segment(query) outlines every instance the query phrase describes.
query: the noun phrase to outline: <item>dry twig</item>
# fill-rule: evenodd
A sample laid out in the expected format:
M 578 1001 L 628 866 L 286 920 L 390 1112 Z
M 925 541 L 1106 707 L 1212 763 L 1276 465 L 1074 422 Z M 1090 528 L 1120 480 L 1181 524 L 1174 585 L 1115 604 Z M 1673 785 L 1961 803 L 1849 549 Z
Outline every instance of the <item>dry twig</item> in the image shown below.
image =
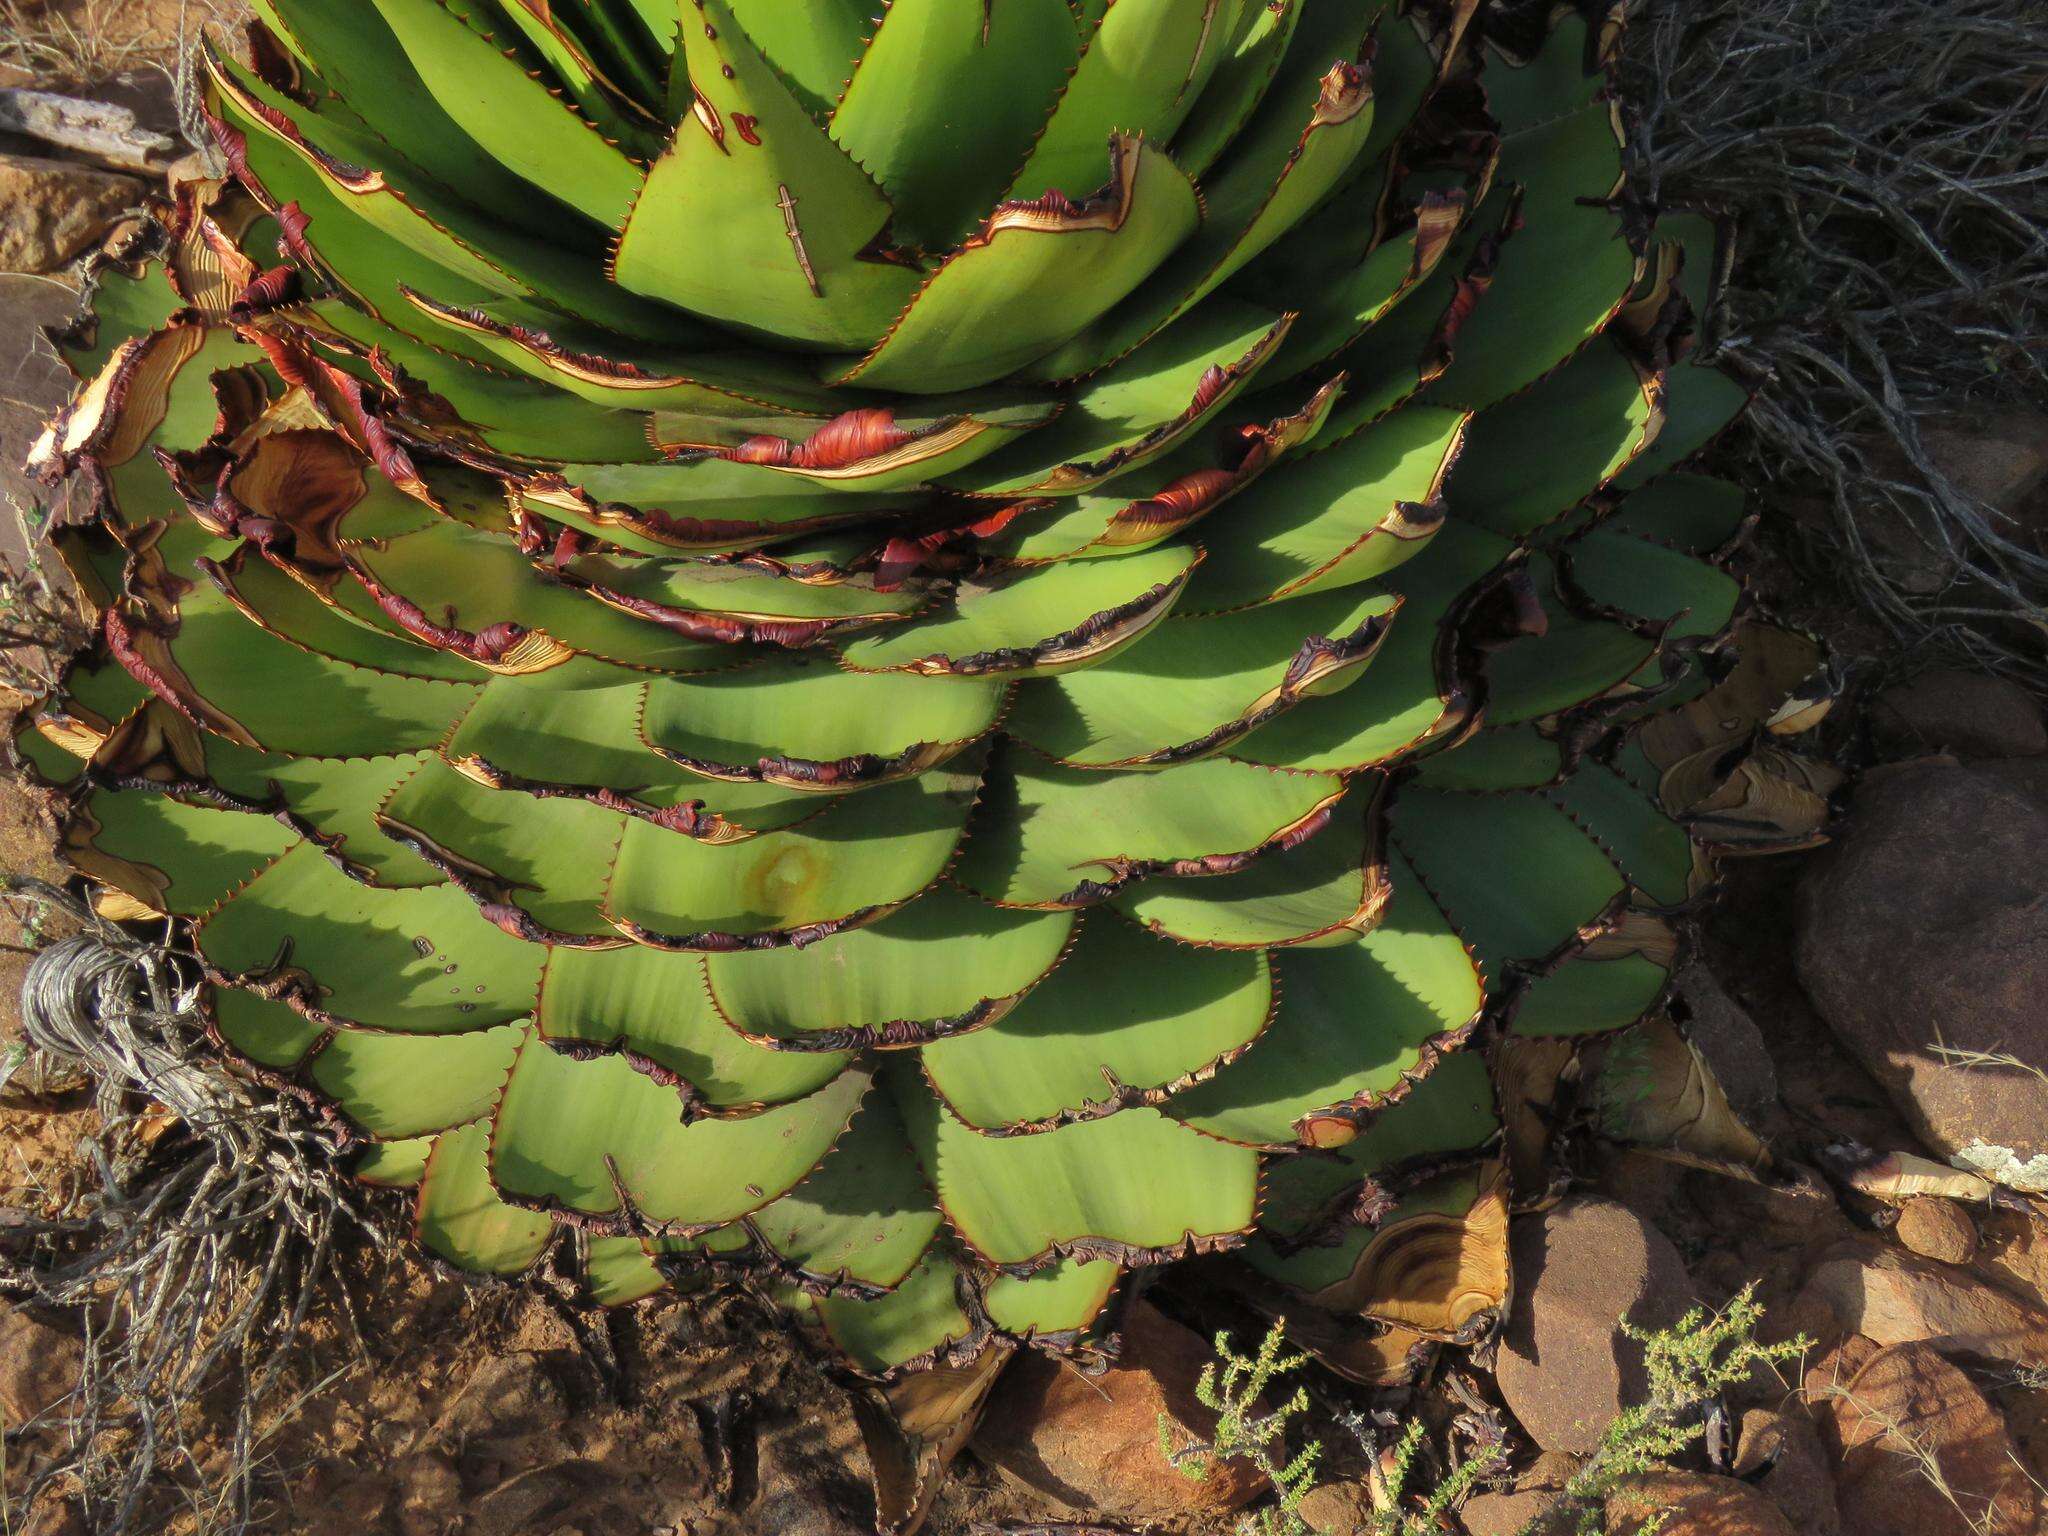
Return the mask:
M 390 1235 L 368 1200 L 334 1175 L 334 1141 L 325 1123 L 289 1096 L 267 1092 L 226 1074 L 202 1036 L 192 969 L 176 950 L 151 945 L 96 917 L 61 890 L 17 878 L 9 888 L 67 910 L 85 930 L 44 950 L 32 964 L 23 996 L 25 1031 L 37 1051 L 88 1066 L 97 1080 L 102 1129 L 85 1147 L 98 1182 L 54 1218 L 14 1212 L 0 1233 L 0 1288 L 47 1306 L 74 1309 L 86 1327 L 84 1372 L 61 1422 L 69 1448 L 28 1493 L 59 1479 L 78 1488 L 94 1530 L 106 1536 L 163 1528 L 166 1497 L 183 1498 L 203 1530 L 229 1536 L 249 1528 L 257 1513 L 267 1438 L 321 1385 L 299 1381 L 299 1336 L 314 1307 L 330 1297 L 353 1328 L 334 1268 L 336 1244 L 353 1229 L 383 1244 Z M 227 1424 L 225 1464 L 203 1462 L 197 1432 Z M 168 1109 L 178 1127 L 168 1135 L 137 1134 L 161 1123 Z
M 1932 418 L 2048 404 L 2048 172 L 2038 148 L 2048 137 L 2048 32 L 2029 0 L 1657 0 L 1632 21 L 1628 59 L 1635 168 L 1652 200 L 1736 214 L 1741 240 L 1720 343 L 1722 355 L 1766 380 L 1738 450 L 1752 479 L 1794 491 L 1816 489 L 1832 508 L 1813 568 L 1843 573 L 1855 596 L 1908 647 L 1941 649 L 1984 666 L 2048 680 L 2048 562 L 2007 519 L 1963 489 L 1926 448 Z

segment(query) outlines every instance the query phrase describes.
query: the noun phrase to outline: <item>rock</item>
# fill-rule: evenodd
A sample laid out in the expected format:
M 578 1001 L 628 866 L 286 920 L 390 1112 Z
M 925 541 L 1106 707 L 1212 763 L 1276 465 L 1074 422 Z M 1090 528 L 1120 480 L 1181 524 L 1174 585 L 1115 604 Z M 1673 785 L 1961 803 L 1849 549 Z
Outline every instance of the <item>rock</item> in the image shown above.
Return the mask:
M 2048 754 L 2048 727 L 2037 704 L 2025 689 L 2006 679 L 1962 669 L 1935 668 L 1885 690 L 1872 704 L 1869 715 L 1872 731 L 1884 744 L 1909 751 L 1949 751 L 1965 757 L 1994 758 L 2030 757 Z
M 1740 1115 L 1755 1123 L 1776 1110 L 1780 1099 L 1775 1068 L 1762 1033 L 1748 1012 L 1734 1000 L 1704 963 L 1686 966 L 1676 980 L 1677 1000 L 1682 1007 L 1685 1035 L 1703 1055 L 1731 1106 Z
M 1562 1452 L 1545 1451 L 1540 1453 L 1515 1477 L 1514 1491 L 1543 1490 L 1562 1490 L 1583 1467 L 1587 1458 Z
M 1930 458 L 1962 491 L 2008 514 L 2016 513 L 2029 496 L 2048 479 L 2048 418 L 2034 412 L 2010 411 L 1974 419 L 1959 418 L 1923 427 L 1920 439 Z
M 19 1536 L 92 1536 L 92 1527 L 79 1504 L 71 1499 L 47 1497 L 33 1506 L 24 1525 L 19 1528 Z
M 567 1465 L 537 1467 L 509 1478 L 472 1502 L 464 1529 L 466 1536 L 531 1536 L 534 1531 L 552 1531 L 576 1500 L 579 1490 L 577 1480 Z
M 1811 1536 L 1803 1527 L 1795 1527 L 1770 1499 L 1753 1487 L 1729 1477 L 1665 1469 L 1629 1480 L 1607 1498 L 1606 1511 L 1609 1528 L 1618 1531 L 1634 1530 L 1660 1514 L 1666 1517 L 1658 1536 Z
M 1759 1407 L 1744 1411 L 1739 1426 L 1734 1471 L 1766 1494 L 1802 1536 L 1838 1536 L 1841 1528 L 1828 1456 L 1813 1421 L 1797 1407 Z
M 1932 509 L 1925 502 L 1882 495 L 1868 500 L 1857 508 L 1856 525 L 1874 566 L 1888 581 L 1903 591 L 1916 596 L 1932 596 L 1943 592 L 1956 581 L 1960 567 L 1951 543 L 1945 540 Z
M 1518 1536 L 1557 1502 L 1556 1492 L 1548 1490 L 1522 1490 L 1510 1492 L 1486 1492 L 1475 1495 L 1460 1509 L 1458 1516 L 1468 1536 Z
M 749 1512 L 743 1529 L 782 1536 L 873 1536 L 877 1526 L 872 1503 L 864 1489 L 850 1476 L 850 1455 L 818 1454 L 825 1448 L 797 1442 L 808 1438 L 779 1433 L 762 1440 L 757 1468 L 758 1501 Z
M 77 311 L 80 295 L 67 281 L 0 272 L 0 556 L 19 565 L 29 548 L 16 508 L 43 505 L 59 516 L 71 506 L 70 487 L 54 491 L 30 481 L 23 467 L 31 447 L 46 421 L 68 398 L 76 384 L 51 345 L 44 340 L 44 328 L 67 325 Z
M 1807 1388 L 1836 1458 L 1838 1507 L 1844 1529 L 1860 1536 L 2038 1536 L 2038 1501 L 2001 1418 L 1967 1376 L 1923 1341 L 1880 1349 L 1856 1362 L 1861 1350 L 1819 1363 L 1808 1375 Z
M 2028 760 L 1964 767 L 1942 759 L 1886 767 L 1866 775 L 1854 798 L 1849 833 L 1815 860 L 1799 886 L 1795 955 L 1800 981 L 1833 1031 L 1882 1085 L 1923 1140 L 1952 1161 L 2023 1190 L 2048 1191 L 2048 1012 L 2038 1001 L 2048 989 L 2048 903 L 2042 896 L 2040 871 L 2048 865 L 2048 761 Z
M 1916 1254 L 1950 1264 L 1964 1264 L 1970 1260 L 1977 1246 L 1976 1228 L 1967 1209 L 1957 1201 L 1935 1196 L 1922 1196 L 1907 1200 L 1901 1208 L 1892 1232 L 1902 1244 Z
M 2048 1309 L 2048 1222 L 2019 1209 L 1987 1209 L 1978 1222 L 1981 1248 L 1977 1258 L 1977 1268 L 2003 1288 Z
M 1986 503 L 2026 527 L 2026 514 L 2048 471 L 2048 421 L 2035 412 L 2013 411 L 1981 416 L 1926 419 L 1919 426 L 1920 441 L 1929 458 L 1963 494 Z M 1867 498 L 1857 508 L 1858 530 L 1880 570 L 1905 591 L 1923 596 L 1940 592 L 1957 578 L 1959 567 L 1949 537 L 1937 525 L 1937 513 L 1923 501 L 1881 495 Z M 1889 438 L 1871 434 L 1858 443 L 1874 476 L 1917 484 L 1924 479 Z
M 1297 1512 L 1317 1536 L 1371 1536 L 1374 1512 L 1369 1489 L 1363 1483 L 1346 1479 L 1320 1484 L 1310 1490 L 1298 1506 Z
M 140 129 L 176 139 L 180 131 L 176 79 L 169 71 L 144 67 L 123 70 L 95 83 L 91 90 L 91 99 L 131 111 Z M 175 25 L 169 31 L 175 36 Z
M 1206 1341 L 1141 1301 L 1129 1309 L 1119 1363 L 1099 1377 L 1088 1378 L 1036 1352 L 1023 1352 L 996 1385 L 973 1443 L 976 1453 L 1038 1490 L 1096 1518 L 1141 1524 L 1179 1520 L 1195 1514 L 1233 1512 L 1267 1487 L 1264 1476 L 1244 1462 L 1225 1463 L 1196 1481 L 1169 1465 L 1161 1453 L 1159 1419 L 1162 1412 L 1183 1429 L 1183 1439 L 1206 1439 L 1214 1431 L 1214 1418 L 1195 1398 L 1195 1383 L 1211 1352 Z
M 1979 1361 L 2028 1366 L 2048 1365 L 2048 1309 L 2038 1308 L 1963 1271 L 1880 1245 L 1854 1242 L 1828 1250 L 1810 1272 L 1794 1311 L 1816 1303 L 1824 1306 L 1841 1328 L 1886 1346 L 1924 1340 L 1940 1352 Z
M 1669 1326 L 1694 1301 L 1682 1261 L 1670 1241 L 1621 1204 L 1581 1196 L 1563 1202 L 1549 1212 L 1516 1220 L 1512 1242 L 1517 1291 L 1496 1369 L 1498 1389 L 1522 1426 L 1543 1450 L 1587 1453 L 1596 1447 L 1607 1424 L 1625 1404 L 1642 1401 L 1647 1389 L 1640 1348 L 1619 1332 L 1623 1318 L 1639 1326 Z
M 62 885 L 70 874 L 55 855 L 59 821 L 54 796 L 0 774 L 0 869 Z M 45 909 L 33 933 L 27 924 L 15 921 L 25 915 L 25 909 L 19 907 L 0 917 L 0 943 L 11 947 L 0 950 L 0 1050 L 11 1047 L 22 1039 L 20 993 L 34 949 L 75 932 L 77 924 L 63 912 Z M 67 1091 L 86 1082 L 82 1070 L 35 1052 L 5 1084 L 7 1092 L 32 1095 Z
M 1865 1337 L 1850 1334 L 1829 1347 L 1815 1351 L 1806 1367 L 1801 1386 L 1803 1396 L 1809 1405 L 1824 1405 L 1825 1388 L 1845 1383 L 1859 1370 L 1882 1352 L 1884 1347 Z M 1819 1420 L 1832 1457 L 1840 1453 L 1839 1441 L 1829 1439 L 1834 1429 L 1832 1421 L 1823 1415 Z M 1815 1406 L 1816 1414 L 1824 1413 L 1820 1406 Z
M 430 1452 L 409 1457 L 397 1470 L 395 1521 L 402 1536 L 439 1536 L 458 1512 L 462 1495 L 461 1481 L 455 1467 L 446 1457 Z
M 488 1356 L 480 1362 L 463 1391 L 446 1407 L 436 1428 L 439 1436 L 450 1443 L 549 1429 L 561 1423 L 569 1413 L 559 1387 L 536 1354 L 519 1352 Z
M 77 1339 L 20 1309 L 0 1303 L 0 1412 L 9 1433 L 41 1415 L 60 1408 L 78 1387 L 83 1365 L 83 1348 Z
M 2008 1432 L 2035 1485 L 2037 1502 L 2043 1499 L 2041 1490 L 2048 1489 L 2048 1383 L 2032 1384 L 2034 1378 L 2014 1378 L 1988 1389 L 1988 1395 L 2003 1417 Z
M 0 272 L 49 273 L 64 267 L 88 249 L 125 212 L 142 203 L 143 184 L 132 178 L 68 162 L 23 155 L 0 154 Z
M 338 1526 L 353 1530 L 375 1528 L 381 1523 L 394 1491 L 392 1480 L 380 1473 L 373 1472 L 345 1481 L 325 1502 L 324 1515 Z

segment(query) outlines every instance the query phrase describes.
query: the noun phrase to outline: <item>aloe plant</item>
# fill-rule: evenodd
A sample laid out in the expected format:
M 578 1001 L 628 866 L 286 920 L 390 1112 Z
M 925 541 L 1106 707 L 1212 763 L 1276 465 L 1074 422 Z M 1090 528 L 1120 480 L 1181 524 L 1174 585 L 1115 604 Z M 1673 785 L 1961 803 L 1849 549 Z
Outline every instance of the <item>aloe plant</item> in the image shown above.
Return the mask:
M 1682 466 L 1741 406 L 1743 390 L 1689 358 L 1711 280 L 1711 230 L 1631 201 L 1606 73 L 1612 22 L 1567 10 L 1544 25 L 1430 0 L 891 0 L 814 0 L 799 25 L 762 0 L 262 0 L 247 62 L 211 54 L 207 106 L 234 180 L 186 185 L 158 231 L 109 256 L 70 355 L 87 384 L 37 450 L 46 473 L 81 475 L 99 511 L 62 541 L 101 634 L 20 730 L 21 752 L 73 797 L 66 850 L 114 918 L 179 920 L 203 969 L 220 1050 L 329 1109 L 370 1181 L 415 1187 L 421 1241 L 466 1269 L 521 1272 L 571 1228 L 598 1296 L 624 1302 L 703 1264 L 769 1282 L 866 1372 L 967 1359 L 1004 1337 L 1058 1349 L 1088 1335 L 1128 1270 L 1225 1249 L 1340 1311 L 1400 1321 L 1364 1251 L 1390 1210 L 1462 1210 L 1489 1177 L 1456 1160 L 1497 1135 L 1487 1061 L 1500 1040 L 1611 1031 L 1656 1005 L 1707 867 L 1678 810 L 1724 755 L 1654 727 L 1708 686 L 1739 591 L 1712 559 L 1744 523 L 1742 494 Z

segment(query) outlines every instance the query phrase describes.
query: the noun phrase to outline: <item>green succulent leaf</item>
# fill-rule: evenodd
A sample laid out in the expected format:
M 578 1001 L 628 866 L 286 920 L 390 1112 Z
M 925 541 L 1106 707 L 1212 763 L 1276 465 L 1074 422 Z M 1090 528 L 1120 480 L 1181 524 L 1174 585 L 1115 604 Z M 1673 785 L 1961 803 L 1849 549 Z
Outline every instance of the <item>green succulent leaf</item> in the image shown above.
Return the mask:
M 1117 907 L 1155 933 L 1198 946 L 1245 949 L 1346 944 L 1374 925 L 1385 901 L 1386 887 L 1376 843 L 1376 812 L 1371 794 L 1363 788 L 1352 791 L 1317 836 L 1263 853 L 1244 868 L 1198 880 L 1148 881 L 1113 898 Z
M 421 1037 L 348 1030 L 334 1031 L 304 1070 L 308 1082 L 338 1103 L 366 1133 L 382 1138 L 406 1139 L 467 1124 L 494 1111 L 527 1028 L 514 1023 L 479 1033 Z
M 648 686 L 639 725 L 645 742 L 662 756 L 708 778 L 771 784 L 797 790 L 829 790 L 915 776 L 952 757 L 994 727 L 1005 693 L 998 678 L 925 677 L 909 671 L 844 672 L 821 659 L 777 659 L 721 676 Z
M 766 1049 L 741 1037 L 722 1019 L 709 994 L 700 957 L 633 946 L 599 950 L 558 948 L 548 955 L 533 1016 L 541 1039 L 568 1055 L 615 1052 L 657 1077 L 667 1077 L 689 1100 L 711 1112 L 747 1110 L 807 1098 L 840 1075 L 852 1060 L 848 1052 L 789 1053 Z
M 511 1205 L 499 1198 L 488 1167 L 490 1126 L 480 1120 L 437 1137 L 420 1179 L 416 1224 L 421 1241 L 432 1251 L 464 1268 L 490 1274 L 516 1274 L 529 1268 L 547 1248 L 556 1228 L 546 1215 Z
M 435 102 L 496 162 L 605 227 L 615 227 L 640 188 L 642 173 L 627 155 L 502 53 L 494 39 L 440 0 L 371 0 Z
M 1026 692 L 1005 724 L 1015 736 L 1065 763 L 1093 768 L 1175 764 L 1225 749 L 1307 699 L 1339 694 L 1372 663 L 1395 620 L 1401 599 L 1387 592 L 1350 590 L 1327 593 L 1311 600 L 1214 615 L 1180 616 L 1103 664 L 1066 675 Z
M 1485 997 L 1473 956 L 1403 860 L 1392 861 L 1393 894 L 1376 927 L 1354 944 L 1289 952 L 1277 960 L 1278 986 L 1287 1003 L 1246 1060 L 1177 1096 L 1167 1112 L 1208 1134 L 1251 1145 L 1287 1146 L 1306 1136 L 1321 1141 L 1314 1121 L 1326 1119 L 1340 1128 L 1378 1115 L 1436 1069 L 1438 1058 L 1478 1016 Z M 1372 1038 L 1374 1049 L 1359 1049 L 1361 1035 Z
M 844 1072 L 809 1097 L 740 1118 L 684 1118 L 680 1096 L 615 1056 L 580 1061 L 532 1040 L 521 1050 L 493 1121 L 488 1171 L 494 1187 L 516 1204 L 557 1205 L 624 1222 L 637 1220 L 691 1235 L 751 1213 L 801 1180 L 840 1137 L 869 1089 L 869 1078 L 857 1069 Z
M 1284 1239 L 1296 1237 L 1330 1212 L 1334 1202 L 1357 1190 L 1363 1180 L 1416 1161 L 1480 1149 L 1500 1129 L 1485 1063 L 1476 1053 L 1455 1053 L 1416 1084 L 1414 1090 L 1380 1114 L 1354 1139 L 1311 1157 L 1292 1158 L 1272 1164 L 1263 1214 L 1266 1230 Z M 1268 1240 L 1257 1241 L 1248 1248 L 1247 1258 L 1263 1272 L 1312 1289 L 1350 1271 L 1359 1245 L 1370 1237 L 1371 1227 L 1360 1225 L 1341 1246 L 1307 1245 L 1282 1256 Z
M 841 649 L 846 667 L 856 672 L 908 672 L 928 676 L 971 677 L 1041 675 L 1096 663 L 1140 638 L 1170 612 L 1200 558 L 1199 550 L 1171 544 L 1068 568 L 1028 569 L 997 577 L 986 584 L 962 585 L 949 612 L 913 620 L 882 635 L 855 639 Z
M 1418 405 L 1335 444 L 1312 451 L 1292 474 L 1269 476 L 1234 501 L 1229 512 L 1230 543 L 1227 554 L 1205 562 L 1187 595 L 1189 611 L 1214 612 L 1371 580 L 1411 557 L 1443 521 L 1437 502 L 1447 469 L 1458 459 L 1468 419 L 1459 412 Z
M 1101 150 L 1094 150 L 1092 181 L 1101 187 L 1077 204 L 1053 189 L 1037 200 L 1007 201 L 926 281 L 877 346 L 837 382 L 926 394 L 987 384 L 1032 363 L 1136 289 L 1201 222 L 1200 197 L 1192 182 L 1149 140 L 1121 135 L 1112 139 L 1107 182 L 1101 182 Z
M 91 641 L 10 733 L 27 772 L 62 790 L 65 854 L 103 915 L 191 945 L 213 1048 L 326 1113 L 365 1183 L 413 1190 L 420 1241 L 451 1263 L 503 1276 L 573 1259 L 591 1299 L 621 1307 L 702 1272 L 761 1285 L 866 1374 L 932 1369 L 916 1392 L 925 1472 L 1013 1350 L 1096 1350 L 1128 1270 L 1233 1249 L 1297 1304 L 1453 1339 L 1476 1317 L 1393 1294 L 1417 1233 L 1496 1258 L 1506 1206 L 1495 1099 L 1518 1111 L 1548 1085 L 1494 1082 L 1658 1009 L 1715 869 L 1693 828 L 1779 799 L 1775 749 L 1744 758 L 1813 656 L 1731 643 L 1744 497 L 1694 464 L 1748 398 L 1708 352 L 1726 233 L 1625 187 L 1609 24 L 1589 16 L 1312 0 L 817 0 L 800 14 L 767 0 L 264 0 L 245 56 L 209 55 L 205 103 L 230 179 L 184 183 L 151 228 L 90 259 L 89 312 L 62 343 L 81 388 L 30 454 L 82 514 L 52 540 L 96 624 Z
M 1175 1124 L 1144 1106 L 1030 1135 L 1001 1137 L 979 1134 L 957 1121 L 920 1082 L 897 1075 L 893 1089 L 914 1146 L 951 1225 L 976 1252 L 994 1264 L 1040 1267 L 1047 1255 L 1141 1263 L 1233 1238 L 1253 1223 L 1258 1199 L 1256 1155 Z
M 941 0 L 893 0 L 883 14 L 831 114 L 830 136 L 877 180 L 895 211 L 895 234 L 928 249 L 944 249 L 960 241 L 996 201 L 1043 122 L 1044 102 L 1054 94 L 1079 55 L 1072 13 L 1060 0 L 1012 0 L 978 10 Z M 807 30 L 779 26 L 779 35 Z
M 983 1029 L 934 1044 L 920 1054 L 930 1085 L 955 1116 L 978 1131 L 1040 1128 L 1107 1115 L 1134 1103 L 1186 1102 L 1179 1090 L 1202 1080 L 1244 1052 L 1269 1024 L 1278 1002 L 1267 959 L 1257 952 L 1181 951 L 1111 914 L 1088 918 L 1071 956 L 1042 986 Z M 1141 974 L 1155 979 L 1142 991 L 1125 986 L 1124 978 Z
M 1223 57 L 1229 29 L 1219 23 L 1219 0 L 1133 0 L 1107 7 L 1082 45 L 1077 64 L 1059 92 L 1057 103 L 1007 193 L 1011 199 L 1032 199 L 1053 190 L 1079 200 L 1102 182 L 1104 144 L 1114 133 L 1137 135 L 1163 145 L 1171 141 Z
M 899 1049 L 981 1028 L 1009 1011 L 1065 959 L 1075 920 L 1065 913 L 996 912 L 966 893 L 943 887 L 882 921 L 796 949 L 708 956 L 704 965 L 714 1007 L 731 1028 L 747 1039 L 796 1051 L 840 1051 L 866 1046 Z
M 813 821 L 724 846 L 705 845 L 635 819 L 624 826 L 604 897 L 604 916 L 620 933 L 656 947 L 717 952 L 731 947 L 762 948 L 805 942 L 876 920 L 928 890 L 945 871 L 959 844 L 977 788 L 977 773 L 946 767 L 835 802 Z
M 1291 775 L 1219 758 L 1146 773 L 1092 773 L 1019 759 L 996 769 L 986 790 L 983 821 L 956 871 L 963 885 L 1005 907 L 1072 907 L 1103 901 L 1137 882 L 1164 877 L 1224 876 L 1313 836 L 1331 818 L 1346 786 L 1333 776 Z
M 900 1286 L 922 1259 L 943 1224 L 940 1214 L 932 1205 L 899 1115 L 884 1094 L 868 1096 L 846 1133 L 803 1182 L 750 1218 L 747 1225 L 782 1265 L 791 1266 L 816 1285 L 887 1288 Z
M 947 1346 L 969 1338 L 974 1326 L 960 1302 L 961 1269 L 950 1257 L 933 1250 L 913 1272 L 887 1294 L 869 1301 L 831 1295 L 814 1303 L 820 1324 L 836 1346 L 857 1365 L 880 1374 L 900 1363 L 926 1358 Z

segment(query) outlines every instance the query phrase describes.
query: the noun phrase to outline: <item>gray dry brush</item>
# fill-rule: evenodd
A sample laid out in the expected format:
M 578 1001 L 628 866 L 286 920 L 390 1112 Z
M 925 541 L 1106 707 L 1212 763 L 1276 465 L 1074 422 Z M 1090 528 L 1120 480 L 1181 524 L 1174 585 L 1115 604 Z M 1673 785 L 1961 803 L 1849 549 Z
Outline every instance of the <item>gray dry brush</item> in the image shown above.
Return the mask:
M 39 953 L 23 990 L 24 1031 L 42 1072 L 84 1066 L 96 1081 L 100 1126 L 82 1147 L 97 1177 L 52 1218 L 0 1211 L 0 1293 L 67 1312 L 85 1325 L 81 1377 L 71 1398 L 53 1411 L 65 1448 L 39 1469 L 21 1504 L 54 1482 L 77 1493 L 91 1529 L 106 1536 L 160 1528 L 165 1493 L 179 1489 L 202 1531 L 247 1530 L 270 1468 L 266 1437 L 333 1378 L 305 1380 L 298 1336 L 317 1302 L 352 1335 L 354 1324 L 334 1267 L 336 1243 L 349 1226 L 388 1247 L 390 1214 L 373 1209 L 357 1186 L 336 1176 L 335 1144 L 315 1114 L 293 1098 L 238 1081 L 222 1072 L 204 1042 L 192 974 L 175 951 L 138 940 L 41 882 L 9 879 L 13 902 L 32 902 L 83 929 Z
M 2048 417 L 2048 159 L 2048 33 L 2037 0 L 1657 0 L 1637 8 L 1624 58 L 1636 120 L 1631 145 L 1637 177 L 1650 200 L 1734 214 L 1737 255 L 1722 317 L 1721 357 L 1763 384 L 1731 451 L 1749 483 L 1825 497 L 1830 515 L 1813 532 L 1809 573 L 1837 573 L 1914 660 L 1929 650 L 2048 684 L 2048 570 L 2039 529 L 2024 530 L 1959 484 L 1961 465 L 1937 461 L 1925 436 L 1929 425 L 2016 410 L 2037 429 Z

